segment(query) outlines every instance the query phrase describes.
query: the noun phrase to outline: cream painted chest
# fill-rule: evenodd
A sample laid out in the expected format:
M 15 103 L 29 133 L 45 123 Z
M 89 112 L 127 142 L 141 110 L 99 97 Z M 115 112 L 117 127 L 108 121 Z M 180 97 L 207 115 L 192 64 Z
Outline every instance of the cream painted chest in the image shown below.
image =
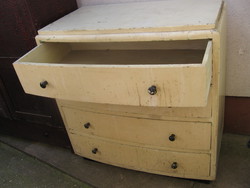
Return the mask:
M 211 180 L 215 180 L 218 161 L 223 123 L 225 54 L 225 8 L 223 2 L 218 0 L 169 0 L 165 1 L 142 2 L 91 6 L 83 7 L 40 30 L 36 38 L 38 46 L 14 63 L 15 69 L 26 93 L 48 97 L 56 99 L 75 153 L 88 158 L 105 163 L 130 169 L 165 175 L 178 177 Z

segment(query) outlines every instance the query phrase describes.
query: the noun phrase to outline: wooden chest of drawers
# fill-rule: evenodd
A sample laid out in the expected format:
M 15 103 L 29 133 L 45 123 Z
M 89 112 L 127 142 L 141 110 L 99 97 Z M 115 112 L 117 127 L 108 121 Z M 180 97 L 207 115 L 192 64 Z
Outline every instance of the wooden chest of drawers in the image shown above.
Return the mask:
M 37 39 L 38 46 L 16 62 L 14 66 L 25 91 L 31 94 L 56 98 L 74 150 L 76 154 L 101 162 L 131 169 L 172 176 L 197 179 L 214 180 L 216 176 L 216 170 L 220 147 L 220 141 L 223 123 L 225 51 L 225 7 L 222 1 L 175 0 L 138 3 L 116 4 L 84 7 L 40 30 Z

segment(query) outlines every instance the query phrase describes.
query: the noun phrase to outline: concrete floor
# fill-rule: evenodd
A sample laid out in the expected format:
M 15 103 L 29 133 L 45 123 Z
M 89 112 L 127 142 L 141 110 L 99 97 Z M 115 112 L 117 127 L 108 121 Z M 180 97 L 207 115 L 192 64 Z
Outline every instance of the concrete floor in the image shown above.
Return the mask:
M 73 154 L 69 150 L 62 148 L 1 135 L 0 136 L 1 143 L 0 150 L 1 154 L 0 159 L 0 187 L 76 187 L 87 187 L 91 184 L 93 187 L 114 188 L 156 188 L 175 188 L 173 187 L 187 188 L 250 188 L 250 150 L 247 146 L 250 136 L 246 136 L 229 134 L 224 134 L 223 137 L 218 172 L 217 179 L 209 184 L 203 182 L 157 175 L 129 170 L 104 164 L 89 160 L 83 158 Z M 6 145 L 12 146 L 11 149 L 5 149 L 10 147 Z M 25 160 L 24 165 L 21 159 Z M 6 152 L 10 150 L 10 153 Z M 15 184 L 13 181 L 15 178 Z
M 7 145 L 0 142 L 0 188 L 11 188 L 20 187 L 31 188 L 38 187 L 36 188 L 49 187 L 54 187 L 67 188 L 69 187 L 80 188 L 82 187 L 87 188 L 91 186 L 89 186 L 74 178 L 73 178 L 66 174 L 38 160 L 37 159 L 17 150 Z

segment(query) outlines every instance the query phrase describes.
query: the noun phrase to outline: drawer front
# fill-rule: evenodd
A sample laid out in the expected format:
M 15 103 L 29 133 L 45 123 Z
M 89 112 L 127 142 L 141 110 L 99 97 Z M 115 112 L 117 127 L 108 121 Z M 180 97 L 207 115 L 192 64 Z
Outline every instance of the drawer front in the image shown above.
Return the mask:
M 205 177 L 209 175 L 210 159 L 210 154 L 197 154 L 189 153 L 173 152 L 133 146 L 112 142 L 108 140 L 102 140 L 96 137 L 81 136 L 74 134 L 70 134 L 71 143 L 76 154 L 98 161 L 105 163 L 127 168 L 132 169 L 154 173 L 161 174 L 170 175 L 180 177 L 194 178 Z
M 198 63 L 196 62 L 185 64 L 188 59 L 194 57 L 185 58 L 192 50 L 187 53 L 181 50 L 177 53 L 173 52 L 157 51 L 142 51 L 136 50 L 115 52 L 108 52 L 109 54 L 98 52 L 72 52 L 70 48 L 65 44 L 42 44 L 14 63 L 15 70 L 26 93 L 60 99 L 77 101 L 98 103 L 140 106 L 182 107 L 203 107 L 207 105 L 209 91 L 211 82 L 212 48 L 212 42 L 209 41 L 202 62 Z M 149 59 L 152 59 L 152 63 L 142 64 Z M 86 64 L 93 61 L 100 64 Z M 123 62 L 124 57 L 128 60 Z M 124 64 L 128 61 L 131 64 Z M 102 64 L 110 62 L 112 64 Z
M 183 122 L 165 121 L 133 118 L 118 116 L 95 113 L 78 110 L 66 107 L 62 107 L 64 117 L 66 126 L 68 131 L 72 133 L 81 134 L 85 134 L 94 135 L 120 141 L 131 142 L 151 146 L 178 149 L 209 150 L 210 149 L 211 129 L 211 124 L 209 123 Z
M 212 92 L 209 93 L 208 103 L 206 107 L 180 107 L 176 108 L 156 107 L 134 106 L 121 105 L 105 104 L 95 103 L 91 103 L 75 101 L 61 100 L 57 99 L 58 106 L 66 106 L 71 108 L 80 109 L 84 111 L 88 111 L 98 113 L 102 113 L 122 116 L 126 116 L 140 118 L 150 119 L 169 120 L 176 120 L 182 118 L 182 121 L 195 121 L 210 122 L 209 118 L 212 116 Z M 195 120 L 192 118 L 197 118 Z

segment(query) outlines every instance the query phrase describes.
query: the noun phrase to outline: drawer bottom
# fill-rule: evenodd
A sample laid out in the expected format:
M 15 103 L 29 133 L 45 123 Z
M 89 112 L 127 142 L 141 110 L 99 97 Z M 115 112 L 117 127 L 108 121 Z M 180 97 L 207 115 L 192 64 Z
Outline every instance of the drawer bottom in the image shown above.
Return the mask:
M 205 154 L 177 152 L 167 151 L 135 146 L 128 145 L 114 142 L 110 140 L 102 139 L 98 137 L 86 135 L 87 136 L 82 136 L 74 134 L 69 134 L 73 148 L 76 154 L 90 159 L 109 164 L 130 169 L 148 172 L 158 174 L 178 177 L 200 179 L 209 179 L 210 165 L 210 154 Z

